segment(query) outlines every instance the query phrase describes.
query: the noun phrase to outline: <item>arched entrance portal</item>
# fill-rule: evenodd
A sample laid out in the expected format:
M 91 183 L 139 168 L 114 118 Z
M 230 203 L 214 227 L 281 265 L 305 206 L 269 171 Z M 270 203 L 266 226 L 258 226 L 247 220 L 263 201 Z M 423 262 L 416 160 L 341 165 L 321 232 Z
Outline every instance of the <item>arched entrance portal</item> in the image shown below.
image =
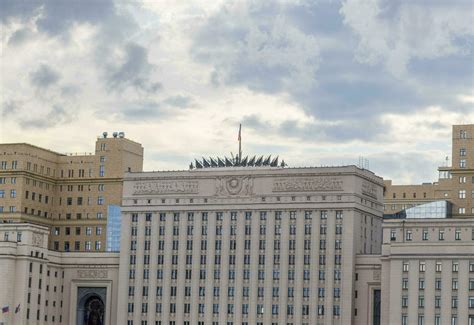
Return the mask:
M 102 300 L 97 296 L 92 296 L 85 302 L 85 306 L 84 320 L 83 325 L 103 325 L 104 315 L 104 305 Z
M 76 322 L 77 325 L 105 325 L 105 288 L 79 288 L 78 293 L 77 315 Z

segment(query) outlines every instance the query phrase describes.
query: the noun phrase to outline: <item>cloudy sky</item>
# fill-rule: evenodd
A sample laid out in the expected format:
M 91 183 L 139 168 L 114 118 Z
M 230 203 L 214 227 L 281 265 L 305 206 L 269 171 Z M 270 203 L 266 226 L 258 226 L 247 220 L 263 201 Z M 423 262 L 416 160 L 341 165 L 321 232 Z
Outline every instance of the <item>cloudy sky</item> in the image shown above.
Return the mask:
M 146 170 L 185 169 L 194 157 L 224 155 L 237 151 L 238 124 L 243 123 L 243 154 L 278 154 L 291 166 L 307 166 L 357 164 L 361 155 L 369 160 L 370 170 L 399 184 L 416 183 L 436 180 L 436 169 L 450 153 L 451 124 L 474 123 L 474 6 L 472 0 L 310 0 L 259 1 L 179 0 L 84 0 L 70 1 L 0 0 L 1 56 L 0 111 L 0 142 L 27 142 L 61 152 L 93 151 L 95 138 L 104 131 L 124 131 L 128 137 L 143 144 L 145 148 L 145 166 Z

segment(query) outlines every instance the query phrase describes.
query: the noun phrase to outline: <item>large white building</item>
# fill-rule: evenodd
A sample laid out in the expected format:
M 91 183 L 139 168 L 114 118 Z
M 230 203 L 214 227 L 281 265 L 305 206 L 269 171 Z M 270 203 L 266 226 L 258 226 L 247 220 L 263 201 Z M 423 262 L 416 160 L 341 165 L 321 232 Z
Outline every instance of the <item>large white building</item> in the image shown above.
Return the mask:
M 127 320 L 128 325 L 139 324 L 366 324 L 373 308 L 366 308 L 368 298 L 379 286 L 359 298 L 364 306 L 354 313 L 358 302 L 355 296 L 357 279 L 356 258 L 358 254 L 380 254 L 382 215 L 382 180 L 371 172 L 352 166 L 329 168 L 277 168 L 241 167 L 205 168 L 190 171 L 131 173 L 125 177 L 124 186 L 119 284 L 118 319 Z M 370 271 L 365 281 L 373 281 L 374 272 Z M 364 272 L 365 261 L 361 261 L 360 269 Z

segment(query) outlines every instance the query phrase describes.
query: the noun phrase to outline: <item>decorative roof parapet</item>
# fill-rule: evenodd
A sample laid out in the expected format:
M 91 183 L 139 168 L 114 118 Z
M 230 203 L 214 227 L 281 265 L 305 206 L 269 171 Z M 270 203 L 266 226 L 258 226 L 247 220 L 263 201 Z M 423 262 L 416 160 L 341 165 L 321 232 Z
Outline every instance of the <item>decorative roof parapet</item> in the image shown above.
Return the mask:
M 278 156 L 272 159 L 271 155 L 265 158 L 262 156 L 258 157 L 254 156 L 250 158 L 247 156 L 242 159 L 237 155 L 236 157 L 228 158 L 229 157 L 205 158 L 203 157 L 201 160 L 195 159 L 194 164 L 192 161 L 189 167 L 190 170 L 197 169 L 211 168 L 232 167 L 287 167 L 288 165 L 282 160 L 279 164 L 279 158 Z

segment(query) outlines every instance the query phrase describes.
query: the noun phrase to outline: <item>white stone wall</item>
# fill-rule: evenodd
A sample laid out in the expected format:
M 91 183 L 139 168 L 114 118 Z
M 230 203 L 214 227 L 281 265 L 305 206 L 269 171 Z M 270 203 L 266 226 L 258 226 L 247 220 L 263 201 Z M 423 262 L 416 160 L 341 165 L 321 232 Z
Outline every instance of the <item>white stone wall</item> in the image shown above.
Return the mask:
M 381 180 L 369 172 L 352 167 L 336 168 L 266 169 L 235 169 L 231 168 L 176 172 L 134 173 L 127 176 L 124 184 L 122 241 L 119 298 L 119 318 L 138 324 L 145 320 L 150 324 L 160 320 L 164 325 L 173 319 L 178 325 L 186 321 L 190 324 L 223 324 L 227 322 L 255 324 L 289 323 L 294 324 L 354 324 L 354 274 L 356 253 L 380 253 L 382 200 Z M 221 255 L 220 281 L 213 280 L 215 254 Z M 229 255 L 235 255 L 235 280 L 228 280 Z M 244 255 L 250 255 L 250 280 L 243 280 Z M 295 240 L 295 266 L 289 266 L 289 240 Z M 201 267 L 207 270 L 206 280 L 199 280 L 201 254 L 207 257 L 207 263 Z M 202 212 L 208 212 L 207 237 L 201 234 Z M 170 279 L 170 274 L 175 267 L 171 265 L 173 254 L 178 258 L 176 282 Z M 280 281 L 272 281 L 273 269 L 280 270 Z M 319 270 L 326 271 L 326 281 L 318 281 Z M 220 253 L 215 251 L 215 240 L 223 241 Z M 280 266 L 273 265 L 273 254 L 280 255 Z M 334 281 L 335 269 L 341 269 L 341 280 Z M 265 251 L 258 250 L 259 240 L 266 240 Z M 193 241 L 193 251 L 186 251 L 186 240 Z M 319 266 L 319 255 L 326 255 L 326 265 Z M 321 222 L 327 226 L 327 235 L 320 235 Z M 228 287 L 235 287 L 234 298 L 227 296 Z M 186 236 L 186 230 L 192 224 L 194 228 L 193 236 Z M 317 316 L 318 305 L 324 306 L 325 315 Z M 333 316 L 333 306 L 340 306 L 340 316 Z M 163 295 L 160 300 L 156 295 L 156 287 L 162 287 Z M 281 224 L 281 235 L 275 235 L 275 223 Z M 295 272 L 294 281 L 288 281 L 288 269 Z M 320 239 L 326 240 L 326 250 L 319 250 Z M 164 266 L 157 265 L 158 255 L 164 255 Z M 199 287 L 205 287 L 206 297 L 199 298 Z M 213 304 L 219 305 L 219 315 L 212 315 Z M 335 254 L 342 256 L 340 267 L 335 265 Z M 143 266 L 144 255 L 150 255 L 150 265 Z M 244 245 L 246 239 L 251 241 L 251 250 L 245 251 Z M 200 242 L 207 239 L 207 250 L 201 251 Z M 309 281 L 302 278 L 305 267 L 310 273 Z M 288 287 L 294 287 L 294 298 L 288 298 Z M 227 313 L 228 304 L 234 304 L 234 315 Z M 260 225 L 266 225 L 266 235 L 259 235 Z M 185 280 L 186 269 L 192 270 L 192 279 Z M 191 297 L 184 297 L 185 287 L 191 287 Z M 198 312 L 199 304 L 205 304 L 205 311 L 201 316 Z M 290 235 L 290 224 L 296 225 L 296 235 Z M 215 228 L 222 224 L 222 235 L 217 237 Z M 163 269 L 163 280 L 157 279 L 157 269 Z M 248 304 L 248 316 L 243 315 L 242 304 Z M 340 253 L 335 247 L 336 238 L 342 242 Z M 294 305 L 293 316 L 287 313 L 287 305 Z M 279 298 L 273 298 L 272 289 L 279 288 Z M 325 289 L 325 298 L 318 298 L 319 288 Z M 171 287 L 177 287 L 177 294 L 175 298 L 170 295 Z M 305 235 L 305 224 L 311 225 L 311 234 Z M 259 254 L 265 258 L 265 266 L 259 266 Z M 304 255 L 310 256 L 310 265 L 304 266 Z M 143 279 L 144 269 L 149 269 L 150 279 Z M 334 288 L 340 288 L 340 298 L 334 298 Z M 142 303 L 148 303 L 148 313 L 142 313 Z M 257 305 L 263 305 L 263 315 L 257 315 Z M 278 305 L 278 315 L 272 315 L 272 305 Z M 251 235 L 245 236 L 246 224 L 251 226 Z M 342 225 L 342 233 L 336 236 L 336 225 Z M 179 236 L 173 236 L 173 225 L 179 228 Z M 136 265 L 130 265 L 130 255 L 136 256 Z M 264 280 L 258 280 L 258 270 L 264 271 Z M 219 288 L 220 296 L 213 298 L 214 287 Z M 243 289 L 249 287 L 249 298 L 243 297 Z M 176 313 L 170 313 L 170 302 L 176 305 Z M 144 250 L 145 240 L 150 242 L 150 252 Z M 191 255 L 192 263 L 186 267 L 186 255 Z M 280 241 L 280 250 L 274 250 L 275 239 Z M 156 313 L 156 303 L 161 303 L 162 313 Z M 137 242 L 136 251 L 130 250 L 132 240 Z M 304 250 L 305 240 L 310 240 L 311 248 Z M 134 296 L 128 296 L 129 287 L 135 287 Z M 264 297 L 258 298 L 258 287 L 264 290 Z M 230 235 L 230 228 L 235 223 L 236 235 Z M 143 286 L 148 288 L 148 298 L 142 295 Z M 160 239 L 166 243 L 163 250 L 158 249 Z M 229 249 L 232 240 L 236 240 L 236 250 Z M 173 240 L 178 242 L 178 250 L 172 251 Z M 135 279 L 129 279 L 130 269 L 135 270 Z M 190 314 L 184 312 L 185 304 L 190 304 Z M 308 305 L 308 315 L 303 315 L 302 307 Z M 336 211 L 342 211 L 343 218 L 336 219 Z M 309 289 L 308 298 L 303 297 L 304 287 Z M 260 212 L 266 212 L 266 220 L 260 220 Z M 194 221 L 188 221 L 188 213 L 194 213 Z M 144 236 L 147 225 L 151 230 L 150 236 Z M 252 212 L 252 217 L 246 221 L 245 212 Z M 218 213 L 223 213 L 222 221 L 215 220 Z M 327 219 L 320 219 L 323 211 L 328 213 Z M 281 213 L 281 221 L 275 219 L 275 213 Z M 160 226 L 164 227 L 164 236 L 159 235 Z M 151 213 L 151 221 L 146 221 L 146 213 Z M 174 221 L 174 214 L 179 214 L 179 222 Z M 164 221 L 160 221 L 160 214 L 165 214 Z M 128 313 L 129 304 L 135 311 Z M 232 213 L 236 213 L 236 220 L 232 221 Z M 311 218 L 305 218 L 305 213 L 311 213 Z
M 106 324 L 117 324 L 117 296 L 116 291 L 117 287 L 119 255 L 112 253 L 61 253 L 47 250 L 48 232 L 46 227 L 29 224 L 0 224 L 0 307 L 9 306 L 10 311 L 0 315 L 0 322 L 7 324 L 75 324 L 75 319 L 77 288 L 81 286 L 90 287 L 98 286 L 108 288 L 106 310 Z M 17 241 L 17 232 L 22 234 L 21 241 Z M 15 308 L 20 305 L 19 313 L 15 313 Z M 5 232 L 9 234 L 6 242 Z
M 426 219 L 424 220 L 389 220 L 384 223 L 384 239 L 382 255 L 382 323 L 397 324 L 402 323 L 402 317 L 406 317 L 408 324 L 418 324 L 419 317 L 423 316 L 425 324 L 435 324 L 435 317 L 439 317 L 440 324 L 452 324 L 453 316 L 457 317 L 457 324 L 468 324 L 469 315 L 474 316 L 474 309 L 468 307 L 468 297 L 474 297 L 474 290 L 469 290 L 469 280 L 474 281 L 474 243 L 472 237 L 474 226 L 474 221 L 466 219 Z M 452 297 L 457 297 L 457 308 L 452 307 Z M 444 240 L 439 239 L 439 230 L 445 231 Z M 436 289 L 436 279 L 441 279 L 441 289 Z M 424 297 L 424 307 L 419 307 L 419 297 Z M 407 231 L 412 231 L 412 239 L 407 241 Z M 402 305 L 402 297 L 408 298 L 407 306 Z M 424 241 L 422 234 L 424 230 L 428 232 L 428 237 Z M 458 283 L 458 289 L 453 288 L 452 283 L 455 279 Z M 440 299 L 440 307 L 435 306 L 436 297 Z M 395 238 L 391 240 L 391 230 L 395 230 Z M 420 279 L 424 281 L 424 288 L 420 288 Z M 405 278 L 408 284 L 406 288 L 402 287 Z M 409 270 L 404 271 L 403 266 L 406 262 Z M 435 269 L 438 262 L 441 266 L 441 270 Z M 460 231 L 460 237 L 456 238 L 456 230 Z M 423 262 L 425 267 L 419 267 Z

